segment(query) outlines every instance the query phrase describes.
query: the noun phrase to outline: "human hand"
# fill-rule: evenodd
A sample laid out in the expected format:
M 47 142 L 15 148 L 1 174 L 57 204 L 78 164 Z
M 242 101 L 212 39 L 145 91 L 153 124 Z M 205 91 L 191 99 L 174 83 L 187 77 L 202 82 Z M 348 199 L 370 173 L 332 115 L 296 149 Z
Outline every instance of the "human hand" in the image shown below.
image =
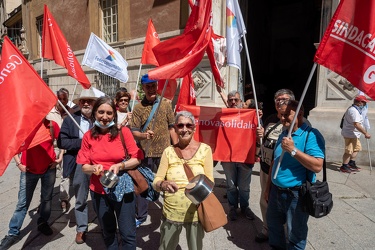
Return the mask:
M 151 130 L 147 130 L 146 133 L 146 138 L 147 140 L 152 139 L 153 139 L 154 135 L 154 132 Z
M 371 137 L 372 136 L 368 133 L 366 133 L 365 136 L 366 139 L 370 139 Z
M 179 188 L 178 187 L 176 183 L 172 181 L 163 181 L 162 183 L 161 190 L 165 192 L 173 193 L 177 192 Z
M 26 172 L 27 170 L 27 169 L 26 165 L 24 165 L 20 163 L 17 167 L 18 167 L 21 172 Z
M 260 127 L 257 127 L 256 134 L 257 138 L 263 138 L 264 134 L 264 129 L 261 125 Z
M 98 176 L 99 174 L 100 176 L 103 171 L 103 166 L 100 164 L 95 164 L 97 165 L 92 165 L 93 167 L 92 171 L 93 173 L 94 174 Z
M 291 151 L 295 148 L 293 139 L 288 137 L 284 137 L 282 140 L 281 145 L 282 149 L 287 152 L 290 153 L 291 153 Z

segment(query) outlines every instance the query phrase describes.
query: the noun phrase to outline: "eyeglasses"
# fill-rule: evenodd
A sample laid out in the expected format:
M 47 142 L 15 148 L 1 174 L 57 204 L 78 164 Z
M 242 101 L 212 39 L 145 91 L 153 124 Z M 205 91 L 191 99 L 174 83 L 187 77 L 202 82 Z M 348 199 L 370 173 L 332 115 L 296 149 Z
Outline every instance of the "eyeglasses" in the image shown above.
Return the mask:
M 80 103 L 82 104 L 86 103 L 90 104 L 94 101 L 91 99 L 80 99 Z
M 178 123 L 180 124 L 176 124 L 176 126 L 178 129 L 182 129 L 186 126 L 187 129 L 192 130 L 194 128 L 194 124 L 186 123 L 188 124 Z
M 121 99 L 117 102 L 129 102 L 129 99 L 125 98 L 127 99 Z
M 227 101 L 231 102 L 235 101 L 233 102 L 237 102 L 240 100 L 237 98 L 231 98 Z
M 276 104 L 281 104 L 279 105 L 287 104 L 288 104 L 288 103 L 290 99 L 288 98 L 278 98 L 274 100 Z

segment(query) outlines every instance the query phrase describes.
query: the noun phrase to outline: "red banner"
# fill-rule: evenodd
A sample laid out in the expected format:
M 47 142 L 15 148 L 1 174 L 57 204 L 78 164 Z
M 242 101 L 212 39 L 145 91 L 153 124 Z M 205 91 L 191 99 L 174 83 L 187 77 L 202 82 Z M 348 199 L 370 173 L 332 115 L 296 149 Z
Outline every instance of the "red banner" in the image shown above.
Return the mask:
M 29 147 L 31 142 L 34 146 L 44 140 L 43 136 L 38 137 L 40 141 L 32 140 L 39 129 L 40 123 L 56 103 L 57 99 L 54 93 L 48 87 L 28 62 L 7 37 L 5 36 L 2 51 L 2 60 L 0 64 L 0 92 L 1 96 L 0 101 L 0 106 L 2 109 L 0 116 L 2 123 L 0 127 L 0 176 L 1 176 L 14 155 Z
M 196 98 L 195 93 L 194 84 L 191 73 L 188 73 L 182 80 L 179 94 L 178 99 L 176 105 L 176 111 L 180 111 L 180 105 L 184 104 L 185 105 L 196 105 Z
M 155 57 L 154 53 L 152 50 L 156 45 L 160 43 L 160 40 L 157 33 L 151 18 L 150 17 L 148 24 L 148 28 L 146 34 L 143 51 L 142 54 L 141 63 L 144 64 L 149 64 L 157 66 L 159 66 L 159 64 Z
M 375 2 L 371 0 L 341 0 L 320 44 L 315 56 L 314 62 L 326 67 L 347 79 L 353 85 L 375 100 L 375 7 Z
M 83 87 L 87 89 L 91 87 L 90 82 L 82 69 L 71 48 L 65 38 L 63 34 L 52 15 L 49 11 L 47 5 L 44 5 L 44 19 L 43 24 L 42 47 L 42 54 L 43 58 L 47 58 L 55 61 L 55 63 L 67 69 L 69 75 L 77 80 Z
M 228 162 L 237 162 L 254 164 L 255 160 L 256 140 L 256 134 L 257 122 L 256 111 L 251 109 L 241 109 L 221 108 L 197 106 L 181 105 L 179 109 L 191 112 L 195 116 L 196 130 L 194 137 L 197 141 L 203 142 L 211 146 L 213 153 L 213 159 L 217 161 Z

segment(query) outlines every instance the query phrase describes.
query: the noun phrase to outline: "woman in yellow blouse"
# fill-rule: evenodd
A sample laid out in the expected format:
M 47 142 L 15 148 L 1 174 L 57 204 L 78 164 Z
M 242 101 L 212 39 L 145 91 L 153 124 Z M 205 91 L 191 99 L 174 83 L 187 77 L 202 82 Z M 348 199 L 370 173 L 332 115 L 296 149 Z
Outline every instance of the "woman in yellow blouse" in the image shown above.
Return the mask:
M 195 126 L 195 118 L 190 112 L 182 111 L 177 113 L 175 121 L 175 129 L 180 141 L 176 145 L 168 147 L 164 150 L 156 176 L 153 183 L 154 187 L 157 191 L 164 191 L 163 220 L 160 230 L 161 236 L 159 249 L 176 249 L 179 242 L 179 236 L 183 227 L 185 227 L 188 246 L 190 250 L 197 249 L 202 249 L 203 245 L 204 229 L 198 221 L 197 206 L 192 203 L 185 195 L 185 187 L 189 182 L 184 170 L 183 163 L 186 162 L 191 168 L 194 175 L 204 174 L 212 181 L 214 181 L 213 174 L 213 169 L 212 150 L 207 144 L 201 143 L 194 140 Z M 183 159 L 179 159 L 173 147 L 180 147 Z

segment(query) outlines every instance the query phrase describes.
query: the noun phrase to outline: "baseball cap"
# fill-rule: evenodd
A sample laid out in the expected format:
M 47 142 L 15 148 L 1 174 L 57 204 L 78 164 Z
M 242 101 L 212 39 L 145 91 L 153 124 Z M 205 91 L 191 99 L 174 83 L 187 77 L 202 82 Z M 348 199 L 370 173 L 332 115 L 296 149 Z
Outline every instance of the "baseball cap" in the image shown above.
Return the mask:
M 365 96 L 363 95 L 359 95 L 355 97 L 355 101 L 366 102 L 366 103 L 369 102 Z
M 146 84 L 150 83 L 157 82 L 157 80 L 150 79 L 148 76 L 148 74 L 146 74 L 142 76 L 141 81 L 142 84 Z

